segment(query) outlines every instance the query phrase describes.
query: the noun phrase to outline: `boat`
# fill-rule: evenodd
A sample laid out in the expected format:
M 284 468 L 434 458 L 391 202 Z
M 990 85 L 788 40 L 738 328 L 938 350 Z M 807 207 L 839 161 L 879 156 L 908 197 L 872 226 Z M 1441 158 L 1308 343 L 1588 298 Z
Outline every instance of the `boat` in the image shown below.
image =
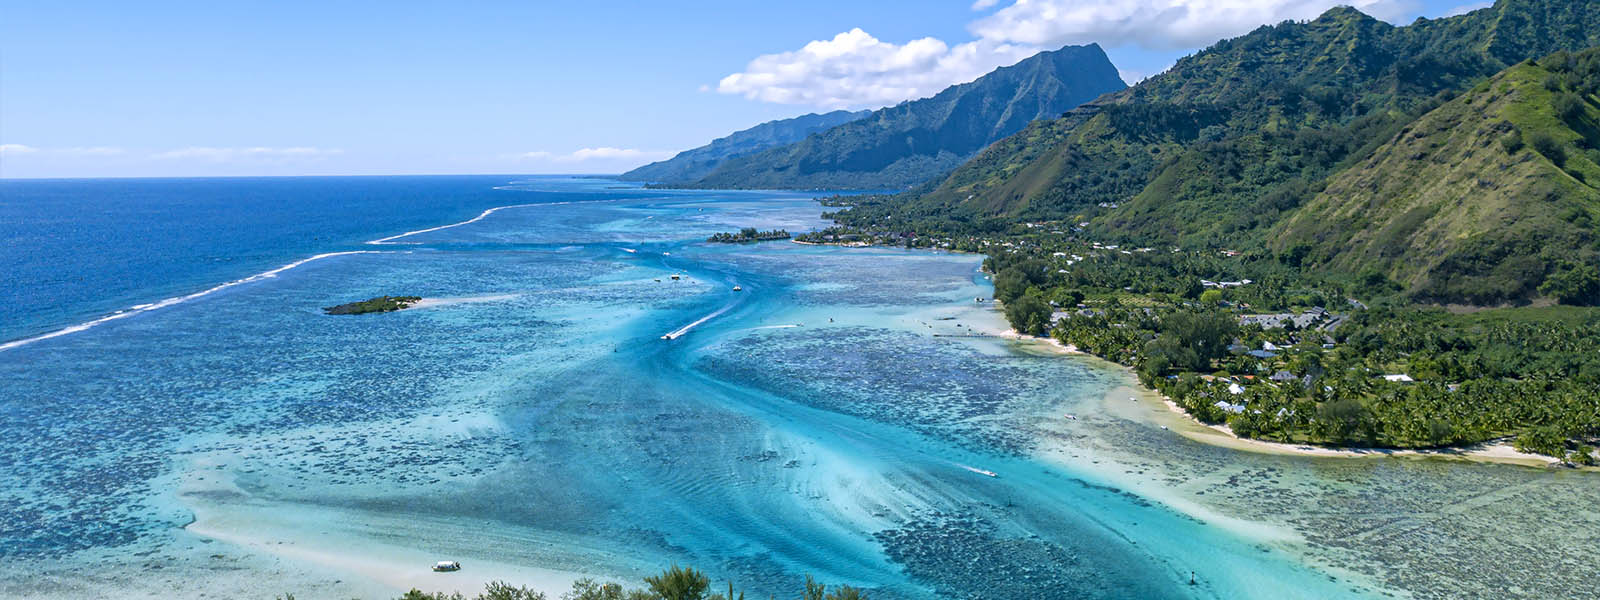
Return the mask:
M 736 292 L 742 291 L 742 287 L 736 285 L 731 289 Z
M 459 571 L 461 567 L 460 563 L 456 561 L 438 561 L 432 566 L 432 570 L 436 572 L 450 572 Z
M 673 274 L 669 277 L 673 280 L 680 280 L 680 275 L 678 274 Z

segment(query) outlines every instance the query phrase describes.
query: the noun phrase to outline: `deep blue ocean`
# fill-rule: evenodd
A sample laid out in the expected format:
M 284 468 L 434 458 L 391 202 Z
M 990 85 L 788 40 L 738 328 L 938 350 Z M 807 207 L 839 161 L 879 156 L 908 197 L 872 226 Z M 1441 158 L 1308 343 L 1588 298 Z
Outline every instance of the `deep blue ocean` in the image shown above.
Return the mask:
M 559 201 L 561 194 L 544 194 L 539 198 L 495 188 L 515 179 L 505 176 L 430 176 L 422 177 L 311 177 L 65 180 L 0 180 L 0 343 L 35 335 L 133 306 L 201 290 L 325 252 L 358 249 L 364 242 L 387 235 L 468 219 L 489 208 L 511 202 Z
M 755 596 L 793 597 L 805 577 L 866 588 L 874 600 L 941 598 L 1422 598 L 1579 596 L 1595 582 L 1585 562 L 1600 539 L 1600 518 L 1570 508 L 1600 501 L 1600 490 L 1583 474 L 1428 460 L 1302 458 L 1246 453 L 1191 441 L 1159 399 L 1135 389 L 1127 370 L 1008 338 L 993 304 L 972 302 L 993 293 L 975 254 L 790 244 L 708 244 L 707 235 L 744 228 L 820 229 L 822 208 L 808 193 L 665 191 L 591 178 L 479 176 L 0 182 L 0 496 L 0 598 L 226 597 L 391 598 L 410 588 L 473 593 L 495 578 L 558 594 L 580 576 L 636 584 L 671 564 L 692 565 Z M 418 307 L 385 315 L 327 316 L 321 308 L 380 295 L 421 295 Z M 460 573 L 432 573 L 428 564 L 459 559 Z

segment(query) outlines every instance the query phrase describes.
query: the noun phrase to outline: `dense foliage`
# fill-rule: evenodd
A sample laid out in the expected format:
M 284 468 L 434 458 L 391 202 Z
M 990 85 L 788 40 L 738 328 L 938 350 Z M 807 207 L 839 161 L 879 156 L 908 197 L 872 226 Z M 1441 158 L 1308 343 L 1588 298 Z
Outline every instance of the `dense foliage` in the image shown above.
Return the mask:
M 718 233 L 709 237 L 707 241 L 715 243 L 741 243 L 789 239 L 792 235 L 785 230 L 760 231 L 752 227 L 746 227 L 737 232 L 731 233 Z
M 1310 264 L 1354 276 L 1372 268 L 1402 286 L 1417 300 L 1488 305 L 1531 300 L 1559 266 L 1550 254 L 1589 247 L 1571 258 L 1593 262 L 1595 230 L 1559 220 L 1573 210 L 1600 218 L 1600 203 L 1585 191 L 1600 183 L 1600 166 L 1590 170 L 1588 156 L 1600 157 L 1600 100 L 1589 77 L 1593 53 L 1568 54 L 1600 43 L 1600 1 L 1596 0 L 1501 0 L 1491 8 L 1397 28 L 1343 6 L 1315 20 L 1271 25 L 1182 59 L 1173 69 L 1054 120 L 1038 122 L 991 146 L 941 181 L 900 194 L 863 199 L 837 218 L 847 226 L 872 230 L 993 234 L 1023 220 L 1064 220 L 1110 242 L 1240 250 L 1277 250 L 1308 243 Z M 1534 67 L 1551 90 L 1490 104 L 1483 99 L 1505 95 L 1486 83 L 1491 76 L 1553 52 Z M 1519 162 L 1538 156 L 1552 168 L 1501 168 L 1508 153 Z
M 725 593 L 712 590 L 712 580 L 703 572 L 675 565 L 660 574 L 644 578 L 645 588 L 628 588 L 616 583 L 604 583 L 585 578 L 574 582 L 571 590 L 561 595 L 561 600 L 744 600 L 744 593 L 735 591 L 733 584 L 729 583 Z M 830 590 L 807 575 L 800 593 L 800 600 L 866 600 L 868 596 L 860 589 L 845 585 Z M 483 592 L 471 597 L 471 600 L 548 600 L 545 593 L 496 581 L 487 584 Z M 460 592 L 447 593 L 443 592 L 427 593 L 415 588 L 400 596 L 398 600 L 469 600 Z M 292 594 L 279 596 L 277 600 L 296 600 Z
M 1047 299 L 1066 309 L 1050 333 L 1079 349 L 1134 368 L 1144 383 L 1164 393 L 1197 419 L 1229 425 L 1238 436 L 1288 442 L 1409 448 L 1467 444 L 1514 436 L 1519 448 L 1583 463 L 1593 461 L 1588 444 L 1600 428 L 1600 355 L 1592 347 L 1600 337 L 1600 310 L 1562 307 L 1506 309 L 1467 314 L 1409 307 L 1395 297 L 1396 288 L 1380 275 L 1334 282 L 1295 268 L 1298 252 L 1229 256 L 1208 252 L 1145 252 L 1044 243 L 1031 247 L 1011 242 L 1024 250 L 992 256 L 985 264 L 996 270 L 996 296 L 1018 302 Z M 1348 295 L 1377 299 L 1375 307 L 1347 299 Z M 1020 329 L 1032 323 L 1018 322 L 1007 304 L 1007 316 Z M 1043 250 L 1064 247 L 1065 258 Z

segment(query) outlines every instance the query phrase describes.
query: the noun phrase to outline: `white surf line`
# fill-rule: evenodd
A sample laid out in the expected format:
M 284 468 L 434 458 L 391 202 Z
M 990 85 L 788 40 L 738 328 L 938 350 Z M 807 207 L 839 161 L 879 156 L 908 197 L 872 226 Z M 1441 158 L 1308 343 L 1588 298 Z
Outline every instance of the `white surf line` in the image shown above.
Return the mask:
M 94 320 L 33 337 L 16 340 L 0 344 L 0 351 L 5 351 L 29 344 L 86 330 L 107 322 L 179 304 L 208 295 L 232 287 L 274 277 L 278 274 L 314 261 L 326 258 L 343 255 L 389 253 L 389 251 L 344 251 L 317 255 L 241 279 L 230 281 L 199 292 L 166 299 L 153 303 L 137 305 Z
M 605 200 L 584 200 L 560 202 L 515 204 L 490 208 L 473 218 L 465 221 L 445 225 L 407 232 L 371 241 L 365 243 L 371 245 L 392 245 L 396 244 L 393 240 L 415 235 L 437 231 L 466 225 L 480 221 L 498 211 L 506 209 L 542 206 L 556 206 L 578 204 L 619 202 L 619 199 L 609 199 Z
M 389 244 L 393 240 L 419 234 L 427 233 L 466 225 L 480 221 L 493 213 L 503 209 L 536 206 L 540 204 L 520 204 L 496 207 L 485 210 L 480 215 L 465 221 L 420 230 L 410 231 L 396 235 L 366 242 L 370 245 L 382 245 Z
M 707 315 L 679 329 L 664 335 L 660 339 L 669 340 L 674 340 L 684 335 L 696 327 L 730 310 L 734 306 L 730 304 L 715 312 Z

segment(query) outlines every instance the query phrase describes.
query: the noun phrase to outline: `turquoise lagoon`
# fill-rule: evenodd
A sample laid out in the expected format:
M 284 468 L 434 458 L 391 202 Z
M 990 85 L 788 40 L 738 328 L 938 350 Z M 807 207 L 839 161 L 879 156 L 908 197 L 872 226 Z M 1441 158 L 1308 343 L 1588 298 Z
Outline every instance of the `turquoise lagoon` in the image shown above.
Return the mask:
M 976 255 L 791 244 L 715 245 L 700 242 L 709 234 L 749 226 L 799 231 L 822 226 L 817 203 L 802 193 L 656 191 L 597 179 L 543 177 L 501 182 L 490 207 L 480 198 L 450 206 L 457 218 L 384 231 L 364 243 L 329 244 L 293 256 L 294 268 L 0 351 L 0 549 L 5 597 L 390 597 L 411 587 L 472 592 L 486 580 L 503 579 L 558 591 L 580 576 L 635 582 L 673 563 L 696 566 L 757 596 L 792 596 L 804 577 L 869 588 L 873 598 L 1162 598 L 1563 597 L 1596 590 L 1597 486 L 1589 474 L 1434 460 L 1306 458 L 1248 454 L 1190 442 L 1137 416 L 1152 407 L 1119 368 L 999 337 L 1004 320 L 975 298 L 990 294 Z M 425 306 L 392 314 L 331 317 L 318 307 L 385 294 L 420 294 Z M 445 558 L 463 562 L 461 573 L 431 574 L 426 565 Z

